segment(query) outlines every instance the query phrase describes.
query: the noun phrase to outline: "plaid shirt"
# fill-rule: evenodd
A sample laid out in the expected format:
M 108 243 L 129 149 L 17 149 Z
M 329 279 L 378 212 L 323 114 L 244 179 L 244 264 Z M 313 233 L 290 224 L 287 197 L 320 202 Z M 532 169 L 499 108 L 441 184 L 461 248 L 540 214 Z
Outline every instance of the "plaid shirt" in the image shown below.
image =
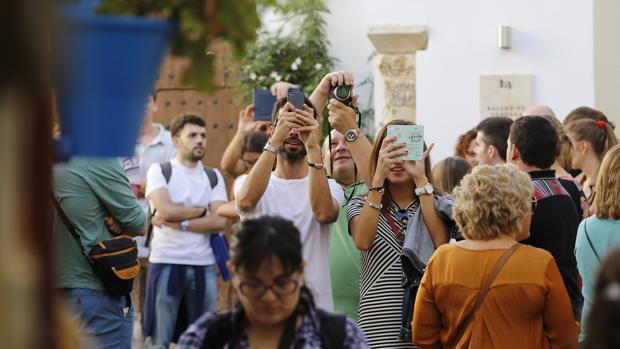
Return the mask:
M 320 322 L 317 312 L 312 309 L 304 315 L 302 325 L 298 330 L 292 348 L 299 349 L 318 349 L 323 348 L 321 341 L 319 328 Z M 200 349 L 208 328 L 215 320 L 217 316 L 215 313 L 211 312 L 203 315 L 195 322 L 182 334 L 176 347 L 178 349 Z M 346 334 L 343 349 L 363 349 L 370 348 L 363 334 L 359 328 L 352 320 L 347 318 L 346 329 L 345 327 Z M 236 349 L 250 349 L 248 336 L 244 333 L 241 338 L 239 345 Z

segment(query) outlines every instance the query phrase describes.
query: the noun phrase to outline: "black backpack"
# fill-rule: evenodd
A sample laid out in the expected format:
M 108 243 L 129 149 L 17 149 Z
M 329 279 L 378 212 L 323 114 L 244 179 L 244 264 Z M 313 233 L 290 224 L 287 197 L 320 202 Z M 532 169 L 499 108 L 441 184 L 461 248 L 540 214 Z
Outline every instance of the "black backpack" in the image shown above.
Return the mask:
M 347 320 L 346 316 L 342 314 L 332 313 L 316 308 L 318 314 L 320 323 L 320 337 L 324 349 L 338 349 L 342 348 L 346 338 L 346 324 Z M 216 319 L 208 326 L 202 347 L 203 348 L 223 349 L 232 335 L 232 312 L 227 312 L 218 315 Z

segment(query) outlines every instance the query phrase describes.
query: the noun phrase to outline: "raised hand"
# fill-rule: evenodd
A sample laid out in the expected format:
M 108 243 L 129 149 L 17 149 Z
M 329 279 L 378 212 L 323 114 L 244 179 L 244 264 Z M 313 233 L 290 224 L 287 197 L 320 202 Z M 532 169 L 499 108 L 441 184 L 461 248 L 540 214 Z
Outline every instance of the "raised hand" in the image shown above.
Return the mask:
M 354 109 L 339 101 L 333 98 L 329 102 L 327 106 L 328 112 L 328 120 L 332 128 L 335 129 L 341 133 L 344 134 L 349 130 L 357 128 L 356 117 L 356 113 Z M 353 106 L 357 105 L 358 96 L 353 96 Z
M 319 84 L 316 89 L 323 97 L 328 98 L 331 87 L 343 84 L 353 86 L 354 84 L 354 78 L 352 72 L 348 71 L 339 71 L 326 74 Z
M 403 165 L 403 167 L 407 172 L 415 181 L 416 185 L 420 186 L 425 184 L 428 182 L 428 178 L 426 176 L 425 160 L 429 155 L 434 146 L 434 143 L 431 143 L 423 153 L 422 160 L 406 161 Z
M 296 111 L 294 106 L 288 101 L 280 111 L 280 113 L 276 122 L 275 128 L 271 137 L 270 142 L 273 146 L 277 148 L 281 146 L 285 139 L 289 137 L 291 130 L 300 128 L 306 125 L 299 118 Z
M 276 99 L 280 99 L 287 96 L 290 89 L 298 88 L 299 86 L 288 82 L 282 81 L 273 84 L 270 89 L 272 95 L 276 97 Z
M 402 148 L 407 145 L 404 143 L 395 143 L 396 138 L 395 136 L 385 137 L 382 143 L 375 172 L 372 183 L 374 185 L 382 185 L 387 177 L 391 166 L 394 165 L 400 165 L 402 166 L 405 161 L 396 159 L 396 157 L 407 155 L 408 151 Z
M 306 105 L 304 105 L 304 111 L 297 109 L 295 110 L 298 120 L 304 124 L 304 126 L 296 128 L 295 130 L 300 133 L 300 138 L 306 147 L 311 146 L 318 146 L 320 139 L 320 125 L 318 121 L 314 117 L 314 110 Z

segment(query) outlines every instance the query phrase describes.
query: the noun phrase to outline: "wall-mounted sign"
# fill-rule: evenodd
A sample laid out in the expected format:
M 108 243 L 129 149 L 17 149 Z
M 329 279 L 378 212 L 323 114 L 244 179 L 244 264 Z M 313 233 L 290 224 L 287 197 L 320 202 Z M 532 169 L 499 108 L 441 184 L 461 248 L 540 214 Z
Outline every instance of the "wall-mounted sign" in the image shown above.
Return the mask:
M 519 117 L 526 108 L 532 105 L 532 75 L 480 75 L 480 95 L 481 117 L 482 119 L 493 116 L 505 116 L 513 118 Z

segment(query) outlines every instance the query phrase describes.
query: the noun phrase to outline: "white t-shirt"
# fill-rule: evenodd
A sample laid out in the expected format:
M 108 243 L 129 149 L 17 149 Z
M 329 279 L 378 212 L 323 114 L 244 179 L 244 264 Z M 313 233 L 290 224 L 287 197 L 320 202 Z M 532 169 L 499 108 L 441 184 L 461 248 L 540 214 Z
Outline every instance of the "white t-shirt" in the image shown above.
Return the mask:
M 305 263 L 304 276 L 306 284 L 312 291 L 317 305 L 326 310 L 333 310 L 333 303 L 329 264 L 329 242 L 330 224 L 320 224 L 314 217 L 309 198 L 309 177 L 288 180 L 277 177 L 272 173 L 266 190 L 254 209 L 248 212 L 239 212 L 241 219 L 258 214 L 265 214 L 276 215 L 291 220 L 300 231 L 303 251 L 302 252 Z M 341 206 L 344 201 L 344 193 L 342 187 L 333 179 L 328 180 L 332 197 L 337 200 Z M 234 187 L 235 197 L 246 180 L 248 175 L 244 175 L 237 178 Z
M 171 159 L 172 173 L 168 184 L 165 179 L 159 163 L 152 164 L 147 173 L 146 197 L 159 188 L 166 188 L 170 196 L 171 202 L 188 207 L 207 207 L 211 203 L 217 201 L 228 202 L 224 180 L 219 171 L 215 169 L 218 179 L 218 183 L 213 190 L 201 163 L 194 168 L 189 168 L 180 164 L 176 159 Z M 161 228 L 154 226 L 149 261 L 153 263 L 158 263 L 192 265 L 211 265 L 215 263 L 214 255 L 209 243 L 210 234 L 177 230 L 172 228 L 163 226 Z

